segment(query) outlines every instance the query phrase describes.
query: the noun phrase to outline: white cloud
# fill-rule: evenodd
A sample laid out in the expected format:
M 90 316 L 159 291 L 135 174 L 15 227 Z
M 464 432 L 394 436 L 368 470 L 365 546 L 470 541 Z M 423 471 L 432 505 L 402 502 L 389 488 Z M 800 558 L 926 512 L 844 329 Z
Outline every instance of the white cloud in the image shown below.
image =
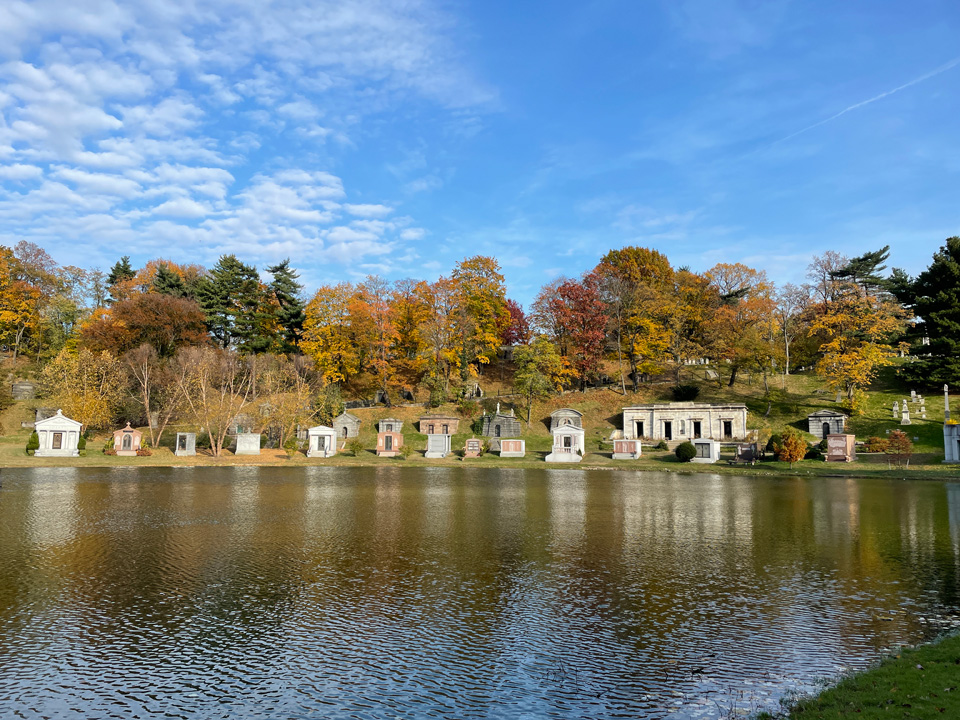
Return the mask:
M 210 210 L 207 206 L 187 198 L 176 198 L 165 202 L 153 209 L 154 215 L 162 215 L 185 218 L 197 218 L 204 217 L 210 214 Z
M 380 204 L 347 204 L 343 206 L 347 212 L 354 216 L 364 218 L 381 218 L 393 213 L 393 208 Z
M 0 166 L 0 179 L 18 181 L 37 179 L 43 176 L 43 170 L 39 167 L 31 165 L 19 164 L 12 164 L 14 165 Z
M 409 228 L 402 231 L 400 234 L 401 239 L 409 241 L 414 241 L 422 239 L 426 235 L 426 231 L 421 228 Z

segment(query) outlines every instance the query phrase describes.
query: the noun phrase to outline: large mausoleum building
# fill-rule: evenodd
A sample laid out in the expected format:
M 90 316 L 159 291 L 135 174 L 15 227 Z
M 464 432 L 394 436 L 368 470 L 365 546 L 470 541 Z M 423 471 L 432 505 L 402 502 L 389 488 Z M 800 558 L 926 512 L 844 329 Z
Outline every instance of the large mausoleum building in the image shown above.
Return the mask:
M 721 441 L 747 438 L 747 409 L 745 404 L 714 404 L 690 402 L 676 402 L 673 403 L 641 405 L 623 408 L 623 436 L 627 439 L 643 439 L 655 441 L 682 441 L 703 438 Z

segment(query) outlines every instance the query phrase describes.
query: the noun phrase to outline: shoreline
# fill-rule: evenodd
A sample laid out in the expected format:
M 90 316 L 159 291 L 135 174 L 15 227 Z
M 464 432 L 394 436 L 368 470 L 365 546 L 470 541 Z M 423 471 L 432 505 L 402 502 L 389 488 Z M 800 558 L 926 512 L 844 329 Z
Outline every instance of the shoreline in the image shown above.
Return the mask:
M 960 662 L 960 634 L 953 630 L 927 643 L 902 648 L 895 654 L 886 657 L 867 669 L 837 678 L 816 695 L 800 697 L 785 701 L 783 710 L 775 714 L 760 712 L 754 720 L 812 720 L 822 718 L 882 718 L 899 717 L 922 718 L 960 718 L 960 677 L 957 669 Z
M 614 460 L 607 454 L 589 451 L 580 463 L 546 463 L 541 452 L 531 451 L 526 458 L 503 458 L 490 454 L 468 460 L 455 454 L 443 459 L 424 459 L 420 453 L 405 460 L 400 458 L 381 458 L 366 450 L 360 458 L 340 453 L 330 458 L 308 458 L 300 451 L 291 457 L 281 450 L 263 450 L 260 455 L 237 456 L 230 452 L 218 457 L 207 454 L 177 457 L 168 448 L 158 448 L 149 456 L 127 457 L 107 456 L 96 451 L 85 456 L 60 458 L 50 457 L 16 456 L 9 452 L 0 454 L 0 470 L 9 469 L 64 467 L 114 468 L 165 467 L 275 467 L 298 468 L 321 467 L 459 468 L 472 467 L 480 468 L 574 470 L 648 472 L 667 472 L 689 475 L 707 474 L 740 476 L 851 479 L 892 479 L 960 481 L 960 468 L 949 465 L 925 465 L 891 470 L 881 463 L 826 463 L 822 461 L 800 461 L 791 469 L 788 463 L 760 462 L 755 465 L 730 465 L 723 461 L 713 464 L 680 463 L 671 452 L 650 453 L 637 460 Z

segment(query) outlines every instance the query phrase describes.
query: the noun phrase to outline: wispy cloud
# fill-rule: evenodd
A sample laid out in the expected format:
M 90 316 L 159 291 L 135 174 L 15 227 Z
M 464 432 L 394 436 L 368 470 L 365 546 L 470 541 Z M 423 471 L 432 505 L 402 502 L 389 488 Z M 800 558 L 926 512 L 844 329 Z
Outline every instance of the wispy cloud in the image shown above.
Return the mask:
M 772 143 L 769 147 L 780 144 L 833 121 L 857 109 L 873 103 L 946 72 L 960 64 L 960 57 L 957 57 L 933 70 L 890 90 L 884 92 L 865 100 L 849 106 L 831 116 L 788 135 Z

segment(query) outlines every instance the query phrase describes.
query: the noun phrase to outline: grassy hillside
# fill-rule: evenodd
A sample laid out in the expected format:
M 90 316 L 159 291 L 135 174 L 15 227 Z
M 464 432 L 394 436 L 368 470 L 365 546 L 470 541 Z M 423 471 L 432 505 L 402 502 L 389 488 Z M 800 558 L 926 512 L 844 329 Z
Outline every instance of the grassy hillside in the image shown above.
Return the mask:
M 107 435 L 90 440 L 86 457 L 64 460 L 29 458 L 22 452 L 30 431 L 20 428 L 21 420 L 32 420 L 34 406 L 43 404 L 42 400 L 16 404 L 0 418 L 7 433 L 0 438 L 0 466 L 51 464 L 81 465 L 258 464 L 344 464 L 397 463 L 434 465 L 465 462 L 456 456 L 440 461 L 423 459 L 426 437 L 418 432 L 416 421 L 423 414 L 440 412 L 457 415 L 457 407 L 451 404 L 435 409 L 412 405 L 351 410 L 363 420 L 360 438 L 367 450 L 356 458 L 343 453 L 330 460 L 308 459 L 301 453 L 289 459 L 284 452 L 264 450 L 260 457 L 212 457 L 202 453 L 194 458 L 176 458 L 171 452 L 175 431 L 169 431 L 152 457 L 122 458 L 104 456 L 100 451 Z M 612 461 L 609 437 L 622 427 L 622 407 L 643 403 L 672 401 L 671 382 L 644 385 L 637 393 L 601 389 L 566 393 L 534 405 L 527 425 L 525 407 L 516 407 L 527 445 L 526 459 L 501 459 L 493 454 L 468 462 L 481 465 L 540 466 L 551 445 L 548 424 L 550 412 L 562 407 L 572 407 L 583 413 L 588 451 L 580 467 L 663 469 L 703 472 L 782 472 L 826 474 L 882 474 L 888 472 L 886 456 L 860 456 L 859 462 L 847 465 L 804 460 L 791 469 L 782 463 L 764 463 L 756 468 L 729 468 L 723 464 L 703 466 L 679 465 L 672 453 L 645 448 L 641 461 Z M 768 400 L 761 378 L 746 376 L 731 388 L 707 378 L 705 368 L 689 368 L 683 381 L 700 385 L 700 402 L 742 402 L 749 408 L 748 427 L 757 430 L 762 441 L 789 426 L 806 432 L 806 415 L 821 408 L 837 409 L 834 396 L 826 391 L 820 378 L 807 374 L 768 378 L 771 392 Z M 960 474 L 960 468 L 941 465 L 943 457 L 942 433 L 943 411 L 942 395 L 927 397 L 927 420 L 915 415 L 911 426 L 902 428 L 914 439 L 915 455 L 911 463 L 914 476 L 946 477 Z M 893 402 L 909 396 L 910 388 L 899 381 L 896 367 L 887 368 L 870 389 L 864 414 L 849 421 L 849 428 L 861 441 L 870 436 L 885 437 L 888 430 L 901 429 L 891 410 Z M 417 452 L 409 460 L 377 458 L 373 452 L 376 442 L 376 420 L 391 416 L 403 420 L 404 442 Z M 485 384 L 488 394 L 481 404 L 490 411 L 500 402 L 503 409 L 511 407 L 512 396 L 495 394 L 508 387 L 496 381 Z M 453 451 L 462 451 L 465 440 L 473 435 L 470 418 L 461 416 L 460 431 L 452 440 Z M 954 402 L 955 416 L 960 416 L 960 398 Z

